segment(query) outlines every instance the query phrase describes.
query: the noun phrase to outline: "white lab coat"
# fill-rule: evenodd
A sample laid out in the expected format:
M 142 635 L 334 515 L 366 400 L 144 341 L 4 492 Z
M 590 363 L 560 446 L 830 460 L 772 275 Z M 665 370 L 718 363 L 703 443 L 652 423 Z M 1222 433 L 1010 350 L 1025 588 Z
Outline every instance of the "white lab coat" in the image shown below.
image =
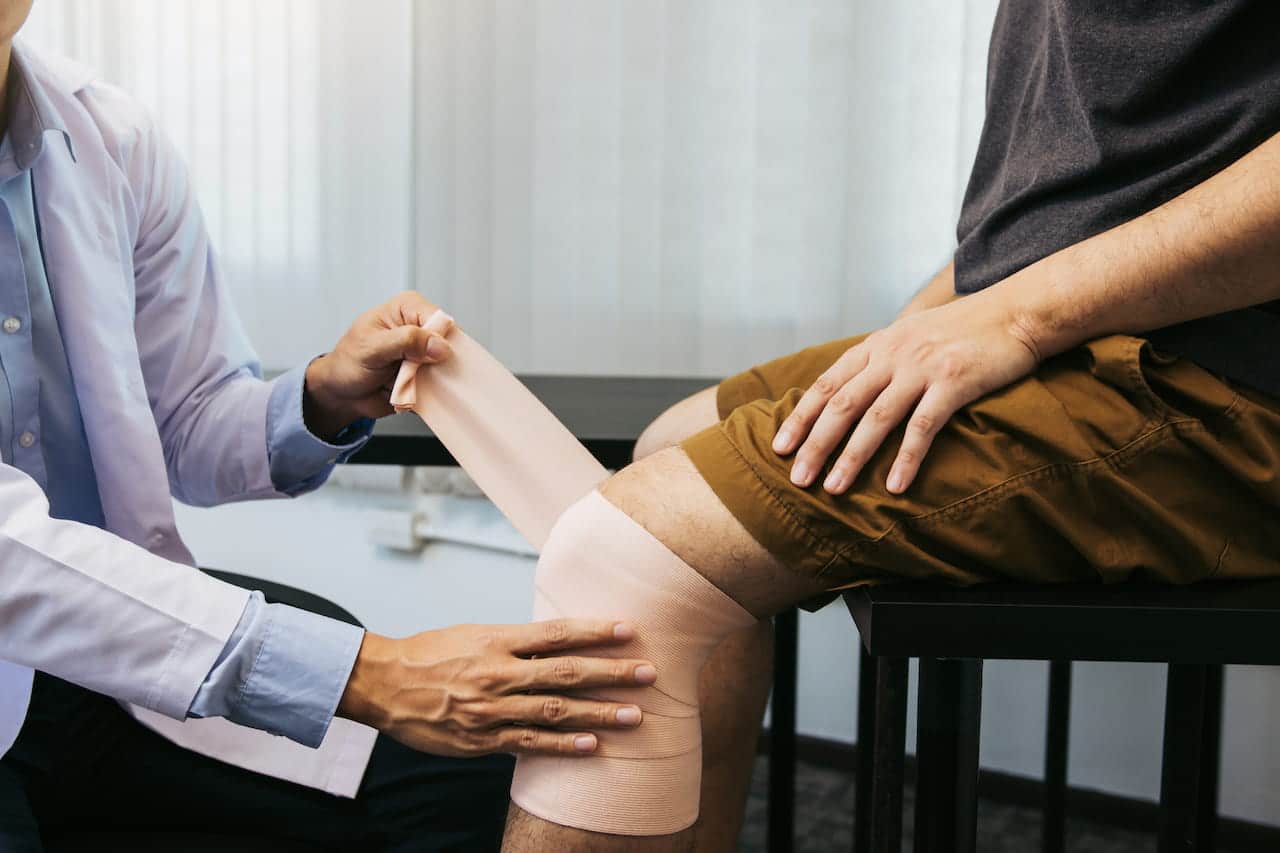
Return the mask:
M 93 460 L 107 530 L 49 518 L 45 495 L 35 482 L 12 466 L 0 465 L 0 756 L 11 746 L 26 715 L 33 667 L 122 700 L 139 720 L 189 749 L 247 768 L 345 796 L 354 796 L 373 746 L 374 730 L 337 718 L 318 750 L 220 719 L 179 721 L 234 629 L 246 603 L 247 592 L 198 573 L 176 530 L 170 495 L 197 505 L 279 496 L 270 479 L 266 447 L 266 406 L 272 387 L 263 381 L 220 277 L 185 170 L 177 154 L 133 100 L 65 60 L 42 57 L 20 43 L 16 48 L 36 91 L 46 125 L 64 128 L 68 139 L 49 132 L 33 173 L 45 262 Z

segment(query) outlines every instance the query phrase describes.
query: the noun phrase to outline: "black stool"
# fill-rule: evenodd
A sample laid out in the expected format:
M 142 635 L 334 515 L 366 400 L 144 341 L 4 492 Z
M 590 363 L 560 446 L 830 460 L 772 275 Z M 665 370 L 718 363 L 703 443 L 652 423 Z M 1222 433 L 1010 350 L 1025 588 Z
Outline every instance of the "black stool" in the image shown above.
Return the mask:
M 299 842 L 277 839 L 263 839 L 217 833 L 74 831 L 58 834 L 46 840 L 49 853 L 113 853 L 117 851 L 133 853 L 170 853 L 177 850 L 186 853 L 315 853 L 319 848 Z M 326 599 L 293 587 L 223 571 L 204 569 L 207 574 L 242 588 L 260 590 L 269 603 L 283 603 L 360 627 L 360 623 L 351 613 Z
M 1068 660 L 1163 662 L 1168 664 L 1158 850 L 1211 851 L 1216 822 L 1223 664 L 1280 665 L 1280 581 L 1207 583 L 1181 587 L 1145 584 L 1060 586 L 991 585 L 960 589 L 930 584 L 895 584 L 852 591 L 844 596 L 861 635 L 864 651 L 860 690 L 858 807 L 855 816 L 855 851 L 897 851 L 901 849 L 903 764 L 908 658 L 920 657 L 916 851 L 973 851 L 975 845 L 981 670 L 983 659 L 1051 660 L 1049 733 L 1045 849 L 1061 849 L 1062 797 L 1065 790 Z

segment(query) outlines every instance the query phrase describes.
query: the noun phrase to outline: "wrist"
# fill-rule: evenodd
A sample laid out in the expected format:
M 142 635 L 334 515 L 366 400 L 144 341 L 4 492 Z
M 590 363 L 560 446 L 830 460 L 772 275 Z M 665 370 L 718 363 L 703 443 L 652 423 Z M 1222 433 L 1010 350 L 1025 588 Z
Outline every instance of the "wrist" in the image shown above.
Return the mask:
M 359 419 L 360 414 L 346 404 L 342 398 L 334 392 L 329 369 L 331 356 L 327 354 L 313 359 L 306 369 L 303 387 L 303 416 L 305 425 L 315 435 L 330 442 L 347 426 Z
M 395 647 L 396 640 L 366 631 L 336 712 L 340 716 L 378 728 L 383 729 L 389 716 L 384 700 L 386 692 L 379 686 L 388 683 L 387 673 L 397 658 Z
M 1009 333 L 1029 349 L 1039 362 L 1107 333 L 1105 329 L 1094 329 L 1085 289 L 1073 286 L 1072 277 L 1063 270 L 1063 259 L 1060 253 L 1037 262 L 977 294 L 998 300 L 1001 319 Z

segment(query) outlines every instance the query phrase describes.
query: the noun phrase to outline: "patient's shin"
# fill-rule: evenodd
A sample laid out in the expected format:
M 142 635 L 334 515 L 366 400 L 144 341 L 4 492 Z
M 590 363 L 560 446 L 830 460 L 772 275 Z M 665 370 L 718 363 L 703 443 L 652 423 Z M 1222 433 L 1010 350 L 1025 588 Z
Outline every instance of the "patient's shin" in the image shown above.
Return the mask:
M 632 835 L 670 834 L 692 825 L 698 814 L 701 762 L 701 732 L 698 708 L 699 672 L 712 650 L 728 634 L 755 623 L 756 619 L 598 493 L 594 491 L 561 516 L 544 547 L 536 575 L 535 619 L 570 616 L 623 618 L 636 627 L 637 640 L 627 646 L 573 652 L 605 656 L 643 658 L 654 662 L 660 674 L 656 685 L 646 688 L 585 691 L 594 697 L 639 705 L 645 722 L 635 730 L 602 734 L 596 754 L 590 757 L 521 756 L 512 787 L 512 800 L 527 812 L 552 822 L 598 832 Z

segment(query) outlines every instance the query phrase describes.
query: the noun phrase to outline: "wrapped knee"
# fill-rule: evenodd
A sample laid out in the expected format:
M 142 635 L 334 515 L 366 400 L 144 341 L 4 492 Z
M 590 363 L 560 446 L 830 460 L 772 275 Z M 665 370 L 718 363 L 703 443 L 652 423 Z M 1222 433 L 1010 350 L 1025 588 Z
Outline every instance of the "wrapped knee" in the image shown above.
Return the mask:
M 584 617 L 625 619 L 635 627 L 638 638 L 625 646 L 574 651 L 579 654 L 650 659 L 658 669 L 658 683 L 646 688 L 585 690 L 591 697 L 639 705 L 645 720 L 636 730 L 601 733 L 597 752 L 589 757 L 521 756 L 512 786 L 512 802 L 531 814 L 557 824 L 604 833 L 628 835 L 662 835 L 692 826 L 698 814 L 701 773 L 701 726 L 698 708 L 698 683 L 701 668 L 716 645 L 730 633 L 756 623 L 756 619 L 596 491 L 565 511 L 545 544 L 537 567 L 534 618 Z

